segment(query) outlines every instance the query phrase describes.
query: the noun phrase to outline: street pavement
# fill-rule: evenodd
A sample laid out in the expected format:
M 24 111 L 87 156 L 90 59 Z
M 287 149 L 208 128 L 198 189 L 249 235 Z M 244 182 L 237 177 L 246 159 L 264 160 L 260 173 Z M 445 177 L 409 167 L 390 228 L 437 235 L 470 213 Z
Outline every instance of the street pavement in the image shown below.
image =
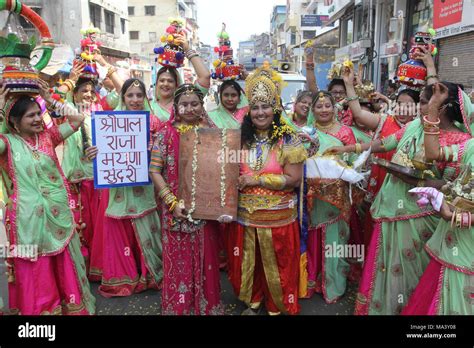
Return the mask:
M 161 315 L 160 297 L 161 292 L 149 290 L 140 294 L 136 294 L 132 296 L 120 298 L 104 298 L 98 292 L 98 283 L 91 284 L 93 294 L 96 296 L 96 315 Z M 310 299 L 299 299 L 301 310 L 300 315 L 351 315 L 353 314 L 357 285 L 354 283 L 349 283 L 348 288 L 345 296 L 337 303 L 327 305 L 320 294 L 316 294 Z M 243 303 L 238 300 L 234 294 L 225 272 L 221 272 L 221 297 L 225 307 L 225 315 L 239 315 L 246 307 Z M 262 315 L 267 314 L 262 311 Z

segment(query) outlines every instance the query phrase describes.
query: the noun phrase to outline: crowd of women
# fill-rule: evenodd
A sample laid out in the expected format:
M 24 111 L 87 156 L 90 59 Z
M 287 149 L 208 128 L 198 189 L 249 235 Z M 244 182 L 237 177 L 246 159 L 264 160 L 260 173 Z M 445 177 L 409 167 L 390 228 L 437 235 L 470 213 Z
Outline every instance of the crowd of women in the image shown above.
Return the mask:
M 439 81 L 430 54 L 419 53 L 429 73 L 422 93 L 409 89 L 399 90 L 395 104 L 378 92 L 365 101 L 355 91 L 361 82 L 351 66 L 344 67 L 341 78 L 330 81 L 326 92 L 317 88 L 311 55 L 306 61 L 308 89 L 297 96 L 292 114 L 284 112 L 280 96 L 285 84 L 277 72 L 265 65 L 246 78 L 244 91 L 234 79 L 220 84 L 218 109 L 206 112 L 204 100 L 210 86 L 210 73 L 199 56 L 182 37 L 181 43 L 197 75 L 196 84 L 183 84 L 176 69 L 162 67 L 157 74 L 153 102 L 149 102 L 145 85 L 138 79 L 121 80 L 114 68 L 98 52 L 94 59 L 107 69 L 107 79 L 112 91 L 104 97 L 97 93 L 97 80 L 81 77 L 82 64 L 77 64 L 59 89 L 67 95 L 65 103 L 53 99 L 48 84 L 41 83 L 41 97 L 13 94 L 2 84 L 0 88 L 0 111 L 3 119 L 0 140 L 0 162 L 7 205 L 4 221 L 10 245 L 37 245 L 37 258 L 23 255 L 8 257 L 9 312 L 27 315 L 50 314 L 95 314 L 95 299 L 90 290 L 90 282 L 99 282 L 100 297 L 132 296 L 145 290 L 160 291 L 163 315 L 216 315 L 225 313 L 220 294 L 220 269 L 225 269 L 236 296 L 248 306 L 243 314 L 256 315 L 264 308 L 269 315 L 298 314 L 302 303 L 319 293 L 329 305 L 343 298 L 351 280 L 359 286 L 354 310 L 356 314 L 474 314 L 474 234 L 470 211 L 455 210 L 440 194 L 441 187 L 452 182 L 474 162 L 473 105 L 460 84 Z M 180 136 L 197 128 L 240 129 L 242 149 L 255 151 L 256 157 L 240 166 L 237 222 L 203 221 L 190 221 L 178 195 Z M 91 114 L 101 110 L 150 111 L 151 185 L 95 190 L 92 160 L 99 154 L 91 139 Z M 365 187 L 352 187 L 345 180 L 308 177 L 306 162 L 313 158 L 332 157 L 349 167 L 368 149 L 375 157 L 399 163 L 410 159 L 432 164 L 432 177 L 422 180 L 384 168 L 369 160 L 365 165 L 372 172 Z M 326 252 L 332 246 L 364 245 L 360 258 Z

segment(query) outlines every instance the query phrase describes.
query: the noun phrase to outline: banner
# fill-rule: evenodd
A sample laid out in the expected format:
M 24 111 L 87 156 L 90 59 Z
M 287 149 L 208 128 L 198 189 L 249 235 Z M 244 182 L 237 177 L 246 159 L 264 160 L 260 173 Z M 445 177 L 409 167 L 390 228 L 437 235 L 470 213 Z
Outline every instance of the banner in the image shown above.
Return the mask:
M 474 30 L 474 2 L 470 0 L 434 0 L 433 7 L 433 26 L 436 31 L 436 39 L 447 37 L 460 34 Z
M 94 112 L 92 119 L 92 130 L 93 144 L 98 147 L 98 154 L 94 162 L 94 184 L 95 188 L 103 188 L 146 185 L 151 183 L 148 172 L 150 158 L 148 149 L 150 140 L 149 125 L 149 112 L 143 111 L 112 111 L 108 112 Z

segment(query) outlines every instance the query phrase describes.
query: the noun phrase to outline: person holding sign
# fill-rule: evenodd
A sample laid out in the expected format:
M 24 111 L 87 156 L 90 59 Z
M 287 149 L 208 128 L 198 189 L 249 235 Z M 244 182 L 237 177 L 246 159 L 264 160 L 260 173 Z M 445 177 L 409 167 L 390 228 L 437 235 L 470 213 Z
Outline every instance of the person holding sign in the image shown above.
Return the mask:
M 163 267 L 164 271 L 162 299 L 162 313 L 166 315 L 215 315 L 225 313 L 220 298 L 219 264 L 217 254 L 217 231 L 216 224 L 201 220 L 193 220 L 189 213 L 177 196 L 179 177 L 178 170 L 180 139 L 181 135 L 187 132 L 196 132 L 199 127 L 215 127 L 204 111 L 204 95 L 198 87 L 190 84 L 184 84 L 177 89 L 174 99 L 174 110 L 169 121 L 162 125 L 153 147 L 150 174 L 161 199 L 161 210 L 163 242 Z
M 150 289 L 158 290 L 161 285 L 162 276 L 161 245 L 161 229 L 154 192 L 153 185 L 136 186 L 112 187 L 103 192 L 99 207 L 99 216 L 104 216 L 95 232 L 92 249 L 91 264 L 98 258 L 102 261 L 100 265 L 101 283 L 99 291 L 103 297 L 127 296 Z M 121 92 L 121 101 L 116 111 L 150 111 L 150 106 L 146 94 L 146 88 L 142 81 L 133 78 L 124 82 Z M 157 132 L 160 122 L 156 116 L 150 113 L 150 138 Z M 93 147 L 93 158 L 98 154 L 97 148 Z
M 270 315 L 285 314 L 295 314 L 299 313 L 298 296 L 298 287 L 300 252 L 299 224 L 297 220 L 297 210 L 298 204 L 295 189 L 300 186 L 303 175 L 303 164 L 307 157 L 306 151 L 298 137 L 284 121 L 280 102 L 281 86 L 274 77 L 275 73 L 263 66 L 246 80 L 246 94 L 249 99 L 250 111 L 245 117 L 242 126 L 242 148 L 255 154 L 248 163 L 241 164 L 239 186 L 238 222 L 231 224 L 228 244 L 229 266 L 229 277 L 235 292 L 239 298 L 250 307 L 242 314 L 256 314 L 263 304 Z
M 55 147 L 77 131 L 85 117 L 70 105 L 55 101 L 51 96 L 48 85 L 40 80 L 40 94 L 46 102 L 49 109 L 66 116 L 67 121 L 58 127 L 54 125 L 50 129 L 45 129 L 40 106 L 34 98 L 26 94 L 14 95 L 0 82 L 0 114 L 2 118 L 2 133 L 0 137 L 0 164 L 3 171 L 3 177 L 7 182 L 9 202 L 7 206 L 5 222 L 9 245 L 15 246 L 16 252 L 8 257 L 9 299 L 9 306 L 13 313 L 25 315 L 56 314 L 65 314 L 90 315 L 95 313 L 95 299 L 91 293 L 86 274 L 84 259 L 81 253 L 79 237 L 75 232 L 74 218 L 71 209 L 71 194 L 55 153 Z

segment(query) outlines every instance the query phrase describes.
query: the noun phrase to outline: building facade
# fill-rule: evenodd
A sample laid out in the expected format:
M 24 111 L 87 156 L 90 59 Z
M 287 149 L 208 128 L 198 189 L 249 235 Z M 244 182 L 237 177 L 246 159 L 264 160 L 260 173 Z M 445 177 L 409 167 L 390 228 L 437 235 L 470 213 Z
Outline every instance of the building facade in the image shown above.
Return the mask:
M 282 5 L 274 6 L 270 25 L 271 45 L 271 56 L 272 60 L 282 61 L 286 54 L 286 38 L 285 34 L 286 10 L 286 6 Z
M 79 48 L 82 37 L 80 30 L 87 27 L 91 23 L 102 31 L 98 38 L 102 43 L 101 51 L 105 58 L 111 63 L 128 58 L 130 55 L 130 51 L 128 35 L 129 26 L 127 8 L 127 1 L 113 0 L 82 0 L 72 1 L 50 0 L 26 0 L 21 2 L 29 6 L 43 18 L 48 25 L 55 43 L 69 46 L 73 49 Z M 35 28 L 28 22 L 22 19 L 20 21 L 27 34 L 32 34 L 36 32 Z
M 135 60 L 139 61 L 142 66 L 146 66 L 151 72 L 151 84 L 155 80 L 156 72 L 156 68 L 155 63 L 156 55 L 153 50 L 162 44 L 160 40 L 169 24 L 168 18 L 180 17 L 186 20 L 185 27 L 188 39 L 194 48 L 199 49 L 200 45 L 198 34 L 197 15 L 197 6 L 194 0 L 128 0 L 128 13 L 130 21 L 130 30 L 129 34 L 130 42 L 130 49 Z M 188 64 L 190 63 L 186 60 L 186 65 L 183 71 L 183 78 L 187 81 L 193 80 L 193 73 Z

